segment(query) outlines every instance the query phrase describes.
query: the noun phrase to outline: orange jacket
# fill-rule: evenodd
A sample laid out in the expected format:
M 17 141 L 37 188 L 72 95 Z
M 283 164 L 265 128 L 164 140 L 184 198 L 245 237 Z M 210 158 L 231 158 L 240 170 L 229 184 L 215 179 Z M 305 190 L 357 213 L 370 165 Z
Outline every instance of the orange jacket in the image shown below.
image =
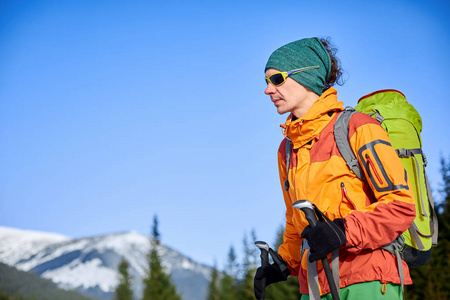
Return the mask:
M 331 219 L 345 218 L 347 244 L 340 249 L 339 265 L 340 269 L 340 288 L 356 283 L 372 281 L 400 283 L 395 255 L 379 248 L 389 243 L 408 228 L 415 218 L 415 210 L 414 201 L 405 170 L 390 143 L 389 137 L 377 121 L 363 113 L 353 114 L 349 124 L 349 137 L 350 143 L 368 180 L 361 181 L 349 170 L 336 145 L 333 128 L 338 114 L 343 108 L 343 103 L 337 101 L 337 91 L 331 87 L 317 100 L 306 114 L 293 122 L 290 115 L 286 123 L 285 135 L 292 141 L 292 150 L 288 176 L 290 187 L 288 191 L 283 190 L 286 207 L 286 225 L 282 243 L 278 252 L 289 265 L 292 276 L 299 276 L 300 290 L 301 294 L 308 294 L 306 258 L 306 253 L 301 257 L 302 231 L 308 224 L 302 212 L 291 207 L 296 200 L 309 200 Z M 282 188 L 286 179 L 285 147 L 286 138 L 281 143 L 278 154 L 279 171 Z M 322 296 L 330 291 L 321 263 L 318 261 L 319 283 Z M 402 261 L 405 272 L 405 284 L 412 283 L 406 263 Z

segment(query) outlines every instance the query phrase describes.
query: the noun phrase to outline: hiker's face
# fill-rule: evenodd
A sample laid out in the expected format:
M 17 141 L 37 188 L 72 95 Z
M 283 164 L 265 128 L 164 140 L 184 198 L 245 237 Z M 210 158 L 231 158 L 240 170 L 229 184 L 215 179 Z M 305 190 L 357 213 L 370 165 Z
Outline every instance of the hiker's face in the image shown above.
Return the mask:
M 318 96 L 288 76 L 283 84 L 279 86 L 275 86 L 270 83 L 267 84 L 267 88 L 265 90 L 265 94 L 269 95 L 279 114 L 284 114 L 288 112 L 293 113 L 296 117 L 300 117 L 306 113 L 318 97 Z M 275 73 L 280 72 L 279 70 L 273 69 L 269 69 L 265 72 L 265 76 L 268 77 Z

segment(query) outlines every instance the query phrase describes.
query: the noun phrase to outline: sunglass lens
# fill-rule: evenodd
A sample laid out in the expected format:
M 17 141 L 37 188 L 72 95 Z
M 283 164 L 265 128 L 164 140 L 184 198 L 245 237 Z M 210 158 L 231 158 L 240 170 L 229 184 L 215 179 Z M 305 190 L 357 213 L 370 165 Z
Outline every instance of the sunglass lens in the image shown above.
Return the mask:
M 277 85 L 275 86 L 282 84 L 284 82 L 284 78 L 283 78 L 282 74 L 278 73 L 276 74 L 274 74 L 269 78 L 273 85 Z

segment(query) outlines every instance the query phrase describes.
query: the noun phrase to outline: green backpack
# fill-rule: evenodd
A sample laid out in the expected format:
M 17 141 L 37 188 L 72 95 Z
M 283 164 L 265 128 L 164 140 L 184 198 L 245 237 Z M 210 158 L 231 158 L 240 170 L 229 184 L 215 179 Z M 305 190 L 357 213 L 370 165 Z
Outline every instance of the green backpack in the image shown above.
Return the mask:
M 415 108 L 407 102 L 405 96 L 397 90 L 380 90 L 360 98 L 355 109 L 347 108 L 339 115 L 334 128 L 335 139 L 339 150 L 350 169 L 362 180 L 366 180 L 348 140 L 348 123 L 352 114 L 358 111 L 368 114 L 377 120 L 389 135 L 393 147 L 396 151 L 407 173 L 415 195 L 416 211 L 416 217 L 410 228 L 395 241 L 400 242 L 396 247 L 410 268 L 426 264 L 431 259 L 431 247 L 437 245 L 438 222 L 434 208 L 434 204 L 425 170 L 427 163 L 422 147 L 420 133 L 422 129 L 422 120 Z

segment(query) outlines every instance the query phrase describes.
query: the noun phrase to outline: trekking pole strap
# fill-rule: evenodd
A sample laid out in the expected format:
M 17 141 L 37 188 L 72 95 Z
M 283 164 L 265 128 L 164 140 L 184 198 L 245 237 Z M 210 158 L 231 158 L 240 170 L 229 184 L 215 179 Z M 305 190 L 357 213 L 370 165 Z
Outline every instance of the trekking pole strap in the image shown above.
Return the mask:
M 336 286 L 336 290 L 339 291 L 340 289 L 340 284 L 339 265 L 339 249 L 340 248 L 336 249 L 332 252 L 332 259 L 331 263 L 332 267 L 332 271 L 334 282 Z
M 308 281 L 308 285 L 310 300 L 320 300 L 320 290 L 318 280 L 317 263 L 315 262 L 310 263 L 309 259 L 310 251 L 307 251 L 307 265 Z M 339 263 L 339 249 L 337 249 L 332 252 L 332 256 L 331 265 L 334 282 L 337 291 L 339 292 L 340 288 Z M 302 243 L 301 250 L 301 256 L 303 257 L 304 252 L 309 248 L 309 244 L 305 238 Z
M 320 300 L 320 292 L 318 280 L 317 263 L 318 262 L 311 262 L 309 261 L 310 251 L 307 251 L 307 265 L 308 281 L 308 285 L 310 300 Z

